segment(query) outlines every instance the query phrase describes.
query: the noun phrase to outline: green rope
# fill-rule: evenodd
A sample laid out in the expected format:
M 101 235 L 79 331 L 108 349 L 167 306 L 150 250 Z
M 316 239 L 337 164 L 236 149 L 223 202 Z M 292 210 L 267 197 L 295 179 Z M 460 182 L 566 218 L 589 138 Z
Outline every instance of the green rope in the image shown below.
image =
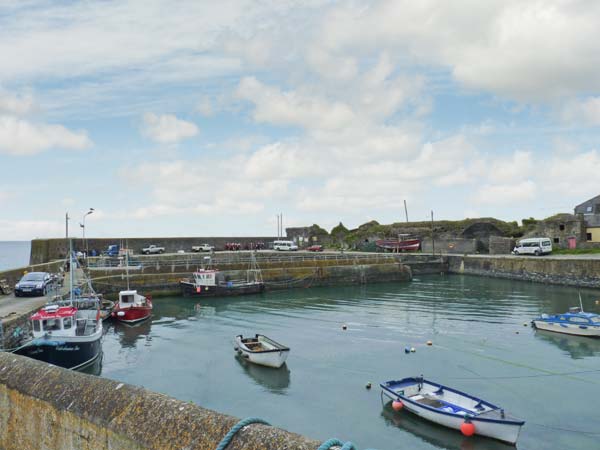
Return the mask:
M 341 447 L 341 450 L 358 450 L 351 441 L 345 442 L 345 443 L 336 438 L 332 438 L 324 442 L 319 446 L 317 450 L 330 450 L 333 446 Z M 365 449 L 368 450 L 373 450 L 371 449 Z
M 230 430 L 221 441 L 218 445 L 215 450 L 224 450 L 229 444 L 236 433 L 241 429 L 246 426 L 254 423 L 258 423 L 266 425 L 271 425 L 263 419 L 253 417 L 249 417 L 240 421 L 230 429 Z

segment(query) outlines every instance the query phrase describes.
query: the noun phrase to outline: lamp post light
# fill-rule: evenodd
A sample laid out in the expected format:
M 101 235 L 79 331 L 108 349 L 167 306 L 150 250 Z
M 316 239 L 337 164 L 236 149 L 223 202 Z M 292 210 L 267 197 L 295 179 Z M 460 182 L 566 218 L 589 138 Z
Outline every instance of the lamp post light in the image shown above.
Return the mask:
M 85 247 L 86 256 L 86 258 L 88 253 L 88 249 L 87 242 L 85 236 L 85 219 L 86 217 L 94 212 L 94 208 L 90 208 L 88 212 L 85 214 L 84 215 L 82 219 L 82 223 L 80 223 L 82 230 L 83 239 Z

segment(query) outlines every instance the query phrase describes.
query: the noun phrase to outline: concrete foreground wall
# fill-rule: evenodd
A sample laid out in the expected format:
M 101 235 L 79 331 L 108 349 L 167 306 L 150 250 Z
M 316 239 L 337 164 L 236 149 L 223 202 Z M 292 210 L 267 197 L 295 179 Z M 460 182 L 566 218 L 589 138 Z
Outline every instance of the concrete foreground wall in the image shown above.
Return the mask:
M 239 419 L 212 411 L 137 387 L 56 367 L 24 357 L 0 352 L 0 448 L 7 450 L 85 450 L 192 449 L 213 450 L 228 431 Z M 315 450 L 320 443 L 273 427 L 255 424 L 238 431 L 227 450 L 261 450 L 280 449 Z
M 455 255 L 447 255 L 449 272 L 469 274 L 537 282 L 584 287 L 600 288 L 600 259 L 586 258 L 554 258 L 550 256 L 536 257 L 513 257 L 470 255 L 461 256 Z

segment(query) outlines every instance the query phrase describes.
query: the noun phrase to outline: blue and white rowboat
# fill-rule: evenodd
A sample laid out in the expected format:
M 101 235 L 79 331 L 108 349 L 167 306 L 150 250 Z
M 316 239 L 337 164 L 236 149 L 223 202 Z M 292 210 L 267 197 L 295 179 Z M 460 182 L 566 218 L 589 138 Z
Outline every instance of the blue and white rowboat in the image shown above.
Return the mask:
M 521 428 L 525 422 L 510 416 L 499 407 L 476 397 L 434 382 L 426 380 L 421 377 L 410 377 L 395 381 L 388 381 L 380 384 L 384 394 L 393 401 L 399 402 L 409 411 L 427 420 L 453 429 L 462 430 L 463 424 L 470 423 L 474 428 L 474 434 L 488 437 L 512 444 L 516 444 Z
M 573 335 L 596 337 L 600 337 L 600 315 L 593 313 L 583 312 L 582 308 L 578 307 L 572 307 L 569 311 L 563 314 L 553 315 L 543 314 L 532 321 L 533 326 L 538 329 Z

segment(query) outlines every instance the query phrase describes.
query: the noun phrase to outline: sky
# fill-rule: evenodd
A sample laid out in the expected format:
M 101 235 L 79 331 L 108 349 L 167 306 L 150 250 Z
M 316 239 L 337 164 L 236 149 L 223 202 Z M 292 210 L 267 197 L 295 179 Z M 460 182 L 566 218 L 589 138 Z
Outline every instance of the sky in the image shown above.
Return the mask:
M 329 230 L 341 221 L 350 229 L 373 219 L 385 224 L 406 220 L 403 201 L 407 202 L 409 220 L 446 219 L 493 217 L 509 221 L 573 211 L 574 206 L 600 193 L 600 38 L 600 2 L 583 0 L 452 0 L 337 1 L 331 0 L 112 1 L 2 0 L 0 4 L 0 241 L 65 236 L 65 213 L 69 213 L 71 235 L 80 236 L 84 214 L 87 237 L 277 235 L 277 215 L 282 212 L 284 227 L 318 224 Z

